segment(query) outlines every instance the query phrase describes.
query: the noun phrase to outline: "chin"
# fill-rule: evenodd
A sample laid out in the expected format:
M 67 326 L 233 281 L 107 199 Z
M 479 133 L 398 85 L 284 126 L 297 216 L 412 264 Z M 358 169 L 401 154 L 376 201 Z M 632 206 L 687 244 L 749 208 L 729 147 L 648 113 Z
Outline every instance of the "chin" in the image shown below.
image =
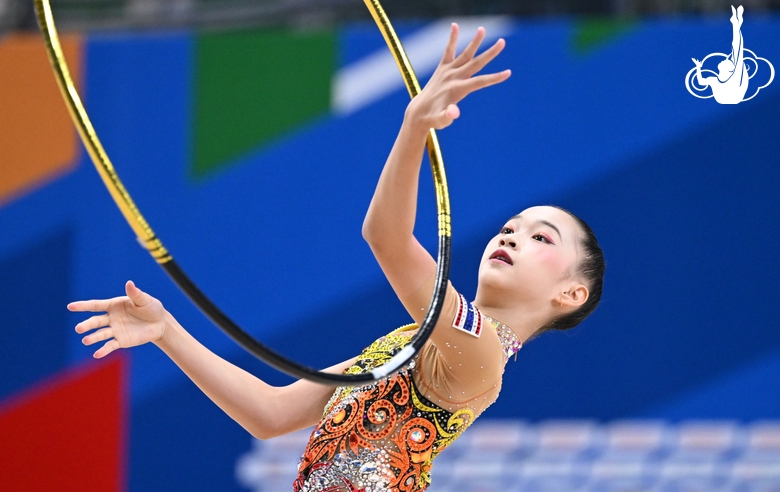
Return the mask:
M 499 293 L 504 295 L 518 292 L 519 288 L 517 284 L 508 280 L 505 276 L 493 275 L 489 274 L 481 275 L 478 278 L 478 285 L 477 292 L 484 291 L 482 292 Z
M 510 279 L 504 276 L 484 275 L 480 275 L 478 279 L 477 297 L 483 300 L 488 299 L 495 303 L 499 298 L 501 302 L 510 302 L 513 304 L 524 304 L 528 302 L 535 302 L 539 294 L 539 289 L 535 287 L 536 283 L 532 282 L 518 282 L 517 278 Z

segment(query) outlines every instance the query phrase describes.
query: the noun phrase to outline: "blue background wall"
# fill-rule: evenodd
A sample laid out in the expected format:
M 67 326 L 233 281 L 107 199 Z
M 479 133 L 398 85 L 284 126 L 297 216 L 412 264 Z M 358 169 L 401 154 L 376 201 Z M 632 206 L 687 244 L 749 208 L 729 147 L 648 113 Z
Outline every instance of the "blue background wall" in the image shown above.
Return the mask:
M 506 48 L 494 66 L 514 70 L 508 83 L 473 95 L 461 105 L 462 118 L 440 135 L 451 190 L 454 236 L 452 282 L 465 294 L 474 295 L 477 265 L 485 243 L 506 218 L 533 204 L 557 203 L 589 221 L 605 250 L 608 268 L 602 304 L 592 317 L 572 332 L 548 334 L 523 348 L 516 363 L 509 364 L 501 397 L 484 418 L 584 417 L 604 420 L 630 417 L 780 419 L 780 334 L 775 314 L 780 220 L 778 216 L 780 87 L 776 81 L 752 100 L 733 107 L 691 97 L 682 83 L 693 58 L 729 49 L 730 25 L 720 19 L 645 19 L 586 49 L 576 48 L 577 20 L 513 21 Z M 84 94 L 101 140 L 139 206 L 177 260 L 215 301 L 255 336 L 296 359 L 320 368 L 345 359 L 407 318 L 360 236 L 361 222 L 409 97 L 401 89 L 349 116 L 326 113 L 242 155 L 207 179 L 192 177 L 194 48 L 197 32 L 88 35 Z M 83 347 L 71 327 L 82 318 L 64 312 L 66 300 L 120 296 L 127 278 L 157 297 L 204 345 L 275 385 L 291 381 L 246 355 L 194 309 L 136 242 L 84 154 L 74 171 L 3 206 L 0 213 L 0 360 L 9 379 L 0 384 L 0 398 L 8 400 L 60 370 L 88 362 L 93 349 Z M 236 458 L 250 448 L 250 437 L 202 395 L 158 349 L 149 345 L 129 350 L 129 490 L 240 490 L 233 476 Z M 369 25 L 348 25 L 337 30 L 339 69 L 385 47 L 379 34 Z M 748 17 L 743 28 L 747 47 L 776 64 L 780 63 L 779 18 Z M 418 232 L 425 246 L 435 248 L 435 214 L 430 177 L 423 173 Z M 420 22 L 401 27 L 409 35 L 427 25 Z

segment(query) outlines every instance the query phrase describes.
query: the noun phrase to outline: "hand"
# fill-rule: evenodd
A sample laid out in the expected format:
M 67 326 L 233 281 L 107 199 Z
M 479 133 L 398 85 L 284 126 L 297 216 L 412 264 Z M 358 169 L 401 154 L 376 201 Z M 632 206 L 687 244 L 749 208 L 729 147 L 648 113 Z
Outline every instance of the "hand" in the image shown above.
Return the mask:
M 702 62 L 694 58 L 692 58 L 692 60 L 696 66 L 697 68 L 701 68 L 702 64 Z
M 96 329 L 98 330 L 84 337 L 82 343 L 88 346 L 101 341 L 108 340 L 101 348 L 94 353 L 94 358 L 101 358 L 120 348 L 127 348 L 161 340 L 165 332 L 165 317 L 167 313 L 160 301 L 137 288 L 132 281 L 128 281 L 125 286 L 127 295 L 111 299 L 79 301 L 68 304 L 67 309 L 76 312 L 105 312 L 105 314 L 96 315 L 76 325 L 75 330 L 80 334 Z
M 477 57 L 474 57 L 485 35 L 485 29 L 480 27 L 472 40 L 460 55 L 455 56 L 459 29 L 457 24 L 453 23 L 449 41 L 440 64 L 425 87 L 410 103 L 407 109 L 407 116 L 414 125 L 424 127 L 426 132 L 431 128 L 442 129 L 450 125 L 460 114 L 457 103 L 474 91 L 505 81 L 511 74 L 510 70 L 489 74 L 474 76 L 499 54 L 505 46 L 505 41 L 501 38 L 491 47 Z

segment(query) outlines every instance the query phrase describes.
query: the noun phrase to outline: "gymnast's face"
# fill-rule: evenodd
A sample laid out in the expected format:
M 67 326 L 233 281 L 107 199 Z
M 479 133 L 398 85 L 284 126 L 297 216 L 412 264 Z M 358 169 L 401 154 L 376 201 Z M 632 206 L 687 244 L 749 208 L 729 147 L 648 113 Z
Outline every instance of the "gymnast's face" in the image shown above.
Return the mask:
M 478 300 L 487 305 L 506 302 L 525 307 L 546 306 L 557 301 L 558 297 L 579 282 L 574 275 L 577 266 L 581 231 L 577 223 L 568 213 L 553 207 L 537 206 L 525 210 L 507 221 L 489 242 L 482 256 L 479 272 Z

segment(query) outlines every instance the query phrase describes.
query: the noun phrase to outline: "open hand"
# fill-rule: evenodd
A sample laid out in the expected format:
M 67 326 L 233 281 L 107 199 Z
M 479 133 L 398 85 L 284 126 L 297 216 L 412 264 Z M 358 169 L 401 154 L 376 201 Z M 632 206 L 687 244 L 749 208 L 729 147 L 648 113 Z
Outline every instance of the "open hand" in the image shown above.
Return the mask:
M 693 63 L 694 61 L 695 66 L 700 68 L 702 66 L 702 62 L 694 58 L 692 58 Z
M 165 317 L 167 313 L 160 301 L 137 288 L 132 281 L 128 281 L 125 286 L 126 296 L 109 299 L 71 302 L 67 307 L 72 312 L 105 312 L 102 314 L 96 315 L 76 325 L 75 329 L 77 333 L 82 334 L 93 330 L 97 330 L 83 338 L 82 342 L 88 346 L 104 340 L 109 340 L 93 354 L 95 358 L 101 358 L 120 348 L 127 348 L 162 339 L 165 332 Z
M 450 125 L 460 114 L 457 103 L 474 91 L 505 81 L 511 74 L 510 70 L 489 74 L 473 76 L 480 71 L 502 51 L 506 42 L 501 38 L 491 47 L 475 58 L 476 53 L 485 35 L 485 29 L 480 27 L 469 45 L 456 58 L 456 48 L 459 30 L 459 26 L 453 22 L 449 41 L 439 65 L 424 89 L 411 101 L 407 110 L 407 117 L 412 119 L 411 124 L 424 126 L 426 131 L 431 128 L 441 129 Z

